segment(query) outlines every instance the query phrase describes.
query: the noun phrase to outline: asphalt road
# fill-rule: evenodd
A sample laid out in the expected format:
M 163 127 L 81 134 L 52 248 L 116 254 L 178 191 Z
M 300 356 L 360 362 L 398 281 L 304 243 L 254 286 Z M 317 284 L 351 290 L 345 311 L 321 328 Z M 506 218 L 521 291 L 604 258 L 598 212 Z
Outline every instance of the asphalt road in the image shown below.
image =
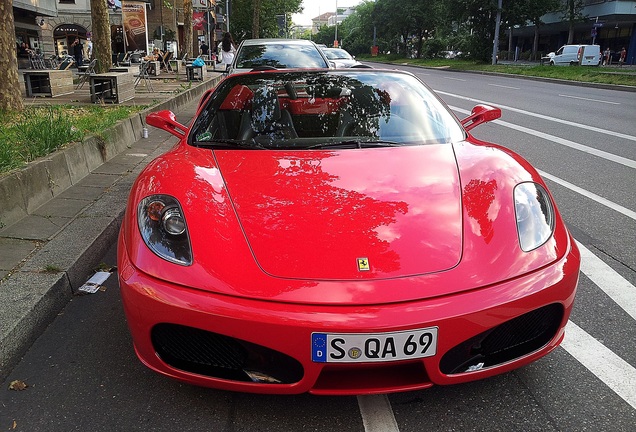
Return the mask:
M 362 397 L 270 396 L 231 393 L 189 386 L 164 378 L 146 369 L 135 357 L 123 315 L 115 275 L 107 279 L 105 291 L 74 298 L 13 371 L 0 392 L 0 430 L 33 431 L 328 431 L 512 431 L 633 431 L 636 424 L 636 212 L 636 94 L 501 77 L 408 68 L 428 83 L 461 118 L 477 103 L 488 103 L 502 107 L 502 119 L 472 130 L 478 138 L 506 145 L 530 160 L 543 174 L 571 231 L 582 247 L 584 258 L 577 299 L 562 347 L 528 367 L 480 382 L 385 396 Z M 30 385 L 23 391 L 7 390 L 9 383 L 18 378 Z M 102 261 L 115 265 L 114 246 Z

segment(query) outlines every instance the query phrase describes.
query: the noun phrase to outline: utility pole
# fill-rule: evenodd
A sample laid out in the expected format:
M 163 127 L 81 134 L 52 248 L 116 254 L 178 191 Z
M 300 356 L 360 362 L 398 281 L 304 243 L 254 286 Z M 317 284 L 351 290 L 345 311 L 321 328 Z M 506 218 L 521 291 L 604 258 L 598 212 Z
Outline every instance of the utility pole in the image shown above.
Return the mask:
M 336 12 L 335 21 L 335 32 L 334 43 L 334 47 L 338 47 L 338 11 L 337 0 L 336 1 L 336 9 L 335 14 Z
M 499 39 L 499 35 L 501 16 L 502 4 L 502 0 L 498 0 L 498 6 L 496 18 L 495 32 L 494 37 L 492 57 L 492 65 L 495 65 L 497 62 L 497 55 Z
M 230 32 L 230 9 L 229 11 L 230 4 L 230 0 L 226 0 L 226 26 L 227 32 Z
M 207 58 L 211 58 L 210 54 L 212 51 L 212 38 L 210 32 L 211 7 L 211 1 L 207 0 L 207 14 L 206 18 L 207 30 L 207 42 L 209 57 Z

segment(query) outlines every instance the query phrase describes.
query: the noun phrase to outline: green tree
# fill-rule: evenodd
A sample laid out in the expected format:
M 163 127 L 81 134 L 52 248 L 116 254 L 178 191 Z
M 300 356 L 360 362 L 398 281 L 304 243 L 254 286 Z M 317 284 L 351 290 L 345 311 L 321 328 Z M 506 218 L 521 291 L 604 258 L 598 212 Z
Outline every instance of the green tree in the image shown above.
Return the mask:
M 561 5 L 561 0 L 524 0 L 526 15 L 525 14 L 526 19 L 535 25 L 532 55 L 532 60 L 538 60 L 538 46 L 540 27 L 544 24 L 541 19 L 542 16 L 550 12 L 557 11 Z
M 183 51 L 191 55 L 198 52 L 198 47 L 194 47 L 193 36 L 193 9 L 192 0 L 184 0 L 183 4 L 184 18 L 184 46 Z
M 103 73 L 108 72 L 112 65 L 112 56 L 111 37 L 109 16 L 107 2 L 103 0 L 90 0 L 92 27 L 92 38 L 94 55 L 97 60 L 95 71 L 98 73 Z
M 410 36 L 414 33 L 415 22 L 414 18 L 409 14 L 414 14 L 414 0 L 406 0 L 397 2 L 390 0 L 378 0 L 375 7 L 374 14 L 382 18 L 381 22 L 377 24 L 377 33 L 389 47 L 388 50 L 394 53 L 399 53 L 405 56 L 410 56 L 409 44 Z
M 287 22 L 288 30 L 292 27 L 291 15 L 295 13 L 301 12 L 301 8 L 302 0 L 269 0 L 264 2 L 259 0 L 233 0 L 231 14 L 231 31 L 234 39 L 237 43 L 242 40 L 248 38 L 271 38 L 279 37 L 278 27 L 276 15 L 286 14 L 288 17 Z M 254 27 L 256 15 L 258 18 L 257 28 Z
M 369 1 L 365 1 L 357 6 L 355 13 L 350 16 L 342 23 L 346 28 L 341 39 L 344 46 L 347 51 L 354 55 L 365 54 L 369 54 L 373 43 L 374 27 L 376 23 L 375 2 Z
M 567 44 L 572 44 L 574 37 L 574 28 L 575 24 L 586 21 L 588 18 L 588 16 L 583 14 L 582 11 L 584 7 L 584 3 L 583 0 L 566 0 L 562 5 L 561 9 L 560 9 L 562 20 L 568 23 L 568 29 L 569 27 Z
M 450 0 L 448 5 L 449 17 L 455 24 L 457 31 L 458 40 L 461 40 L 461 50 L 472 58 L 477 60 L 489 62 L 492 54 L 492 41 L 494 40 L 495 20 L 498 5 L 496 0 Z
M 16 42 L 13 12 L 13 0 L 0 0 L 0 61 L 1 69 L 4 74 L 4 79 L 0 80 L 0 111 L 10 110 L 19 111 L 23 109 L 23 105 L 22 96 L 20 91 L 16 91 L 19 87 L 18 65 L 17 58 L 17 46 Z
M 335 39 L 335 26 L 322 25 L 319 30 L 313 37 L 313 41 L 318 44 L 323 44 L 330 47 L 332 46 Z

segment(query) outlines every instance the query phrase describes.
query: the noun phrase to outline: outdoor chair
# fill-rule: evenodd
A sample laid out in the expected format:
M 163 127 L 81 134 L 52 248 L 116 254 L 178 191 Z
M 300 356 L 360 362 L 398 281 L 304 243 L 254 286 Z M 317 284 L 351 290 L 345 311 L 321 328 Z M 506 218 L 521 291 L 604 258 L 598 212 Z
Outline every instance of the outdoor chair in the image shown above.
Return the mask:
M 75 62 L 73 58 L 69 56 L 68 56 L 64 58 L 64 59 L 59 65 L 57 69 L 60 70 L 66 70 L 72 67 Z
M 136 78 L 134 85 L 135 90 L 141 81 L 143 81 L 147 89 L 148 89 L 152 92 L 154 92 L 151 81 L 149 77 L 149 71 L 150 61 L 142 61 L 139 68 L 139 73 Z
M 173 53 L 171 51 L 167 51 L 163 57 L 161 63 L 166 72 L 174 72 L 174 71 L 170 64 L 170 61 L 172 58 Z
M 97 59 L 92 59 L 94 60 L 91 60 L 87 67 L 85 71 L 81 72 L 79 75 L 79 81 L 77 86 L 76 89 L 81 89 L 86 81 L 88 81 L 91 75 L 95 74 L 95 68 L 97 61 Z
M 131 66 L 131 63 L 130 58 L 131 52 L 127 52 L 125 53 L 118 53 L 116 64 L 118 67 L 127 66 Z
M 32 69 L 46 69 L 46 67 L 43 56 L 39 54 L 31 53 L 29 54 L 29 58 L 30 64 Z
M 46 60 L 48 69 L 56 69 L 59 67 L 59 63 L 58 59 L 56 55 L 52 55 Z
M 181 58 L 181 61 L 184 66 L 188 64 L 188 52 L 186 51 L 187 52 L 183 52 L 183 54 Z

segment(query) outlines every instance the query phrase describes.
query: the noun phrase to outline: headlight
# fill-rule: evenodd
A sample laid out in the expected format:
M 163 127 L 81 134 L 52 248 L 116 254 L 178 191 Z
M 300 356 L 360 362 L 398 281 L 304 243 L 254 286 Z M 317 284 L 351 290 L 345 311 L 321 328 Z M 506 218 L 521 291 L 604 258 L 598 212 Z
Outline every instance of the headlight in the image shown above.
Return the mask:
M 146 245 L 156 254 L 160 257 L 171 262 L 182 265 L 192 265 L 192 258 L 191 247 L 185 219 L 181 208 L 176 198 L 166 195 L 153 195 L 143 199 L 138 205 L 137 214 L 138 225 L 142 237 Z
M 523 251 L 528 252 L 537 248 L 544 244 L 551 236 L 554 230 L 555 220 L 554 209 L 547 192 L 541 185 L 531 182 L 525 182 L 517 185 L 514 190 L 515 211 L 516 221 L 519 238 L 520 246 Z

